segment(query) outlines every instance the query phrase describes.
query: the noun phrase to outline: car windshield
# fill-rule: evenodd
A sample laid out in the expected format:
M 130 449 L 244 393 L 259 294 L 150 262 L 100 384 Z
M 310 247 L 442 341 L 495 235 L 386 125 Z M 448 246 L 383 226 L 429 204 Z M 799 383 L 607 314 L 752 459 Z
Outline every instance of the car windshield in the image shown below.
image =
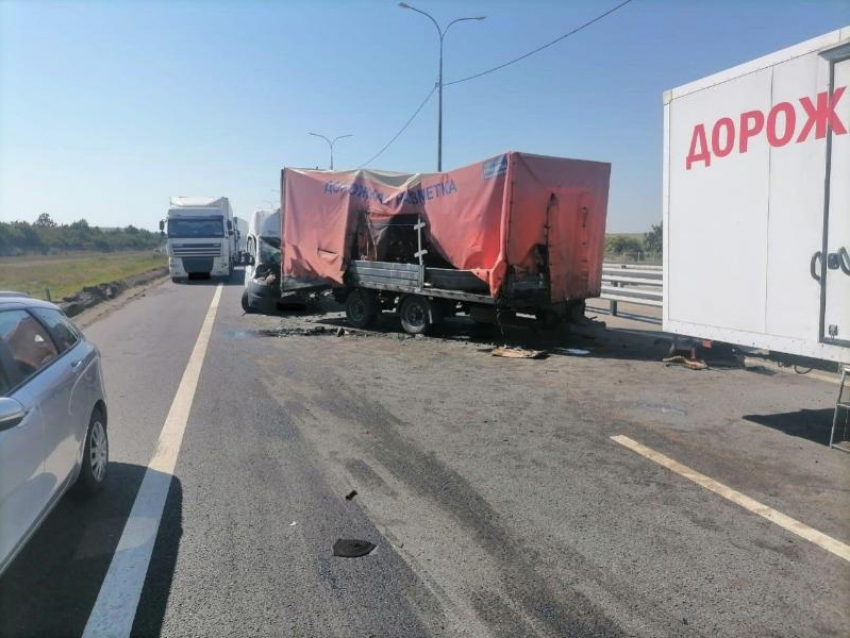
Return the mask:
M 172 219 L 168 220 L 168 237 L 173 238 L 221 237 L 224 236 L 223 224 L 221 218 L 200 218 L 198 219 Z

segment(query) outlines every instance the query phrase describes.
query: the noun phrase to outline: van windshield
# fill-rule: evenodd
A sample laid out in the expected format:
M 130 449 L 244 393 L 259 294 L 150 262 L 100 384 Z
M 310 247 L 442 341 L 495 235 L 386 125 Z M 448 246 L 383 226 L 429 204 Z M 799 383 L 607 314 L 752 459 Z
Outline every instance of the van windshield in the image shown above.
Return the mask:
M 260 237 L 259 247 L 260 249 L 260 263 L 265 264 L 275 263 L 279 264 L 281 260 L 280 255 L 280 239 L 275 237 Z
M 192 219 L 168 219 L 168 237 L 173 238 L 224 237 L 224 227 L 221 218 L 194 218 Z

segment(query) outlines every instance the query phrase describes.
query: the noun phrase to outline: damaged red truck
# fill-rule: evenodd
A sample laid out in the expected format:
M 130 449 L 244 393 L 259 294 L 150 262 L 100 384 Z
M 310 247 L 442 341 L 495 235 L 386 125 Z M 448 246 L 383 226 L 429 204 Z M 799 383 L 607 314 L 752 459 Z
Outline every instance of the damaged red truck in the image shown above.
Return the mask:
M 419 335 L 447 316 L 464 313 L 481 322 L 496 322 L 521 314 L 534 315 L 548 326 L 583 313 L 585 299 L 599 296 L 611 164 L 509 152 L 472 165 L 444 173 L 410 174 L 369 170 L 331 171 L 284 168 L 281 179 L 282 219 L 282 295 L 331 287 L 337 300 L 345 304 L 348 321 L 357 328 L 368 327 L 383 310 L 397 312 L 406 332 Z

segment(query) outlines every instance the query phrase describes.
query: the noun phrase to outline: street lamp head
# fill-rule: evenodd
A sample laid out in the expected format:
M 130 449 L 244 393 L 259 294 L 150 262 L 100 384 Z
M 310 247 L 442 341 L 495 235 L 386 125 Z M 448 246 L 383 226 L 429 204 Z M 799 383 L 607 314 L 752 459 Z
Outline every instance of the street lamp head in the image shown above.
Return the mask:
M 401 8 L 407 9 L 411 7 L 406 3 L 404 2 L 399 2 L 398 5 Z
M 482 20 L 486 19 L 486 16 L 480 16 L 473 19 L 478 20 Z

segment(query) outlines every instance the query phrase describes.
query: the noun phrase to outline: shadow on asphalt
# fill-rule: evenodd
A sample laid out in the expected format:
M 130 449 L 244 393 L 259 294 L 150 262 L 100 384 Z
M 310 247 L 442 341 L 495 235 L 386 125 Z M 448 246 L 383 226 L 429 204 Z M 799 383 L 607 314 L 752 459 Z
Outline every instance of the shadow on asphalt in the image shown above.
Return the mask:
M 235 267 L 229 278 L 206 276 L 208 277 L 191 277 L 187 279 L 172 283 L 179 286 L 216 286 L 219 284 L 226 286 L 244 286 L 244 267 Z
M 831 428 L 835 410 L 829 408 L 811 410 L 802 408 L 800 411 L 763 415 L 743 415 L 745 420 L 777 430 L 791 436 L 803 438 L 825 446 L 829 445 Z
M 98 595 L 146 470 L 144 466 L 112 462 L 109 467 L 109 475 L 102 491 L 92 499 L 82 500 L 72 493 L 65 495 L 0 580 L 0 637 L 33 636 L 81 636 Z M 141 633 L 158 635 L 170 589 L 182 526 L 182 488 L 179 480 L 172 477 L 162 523 L 157 537 L 154 556 L 142 596 L 142 604 L 148 605 L 142 618 L 137 615 L 136 624 L 143 622 Z M 160 589 L 154 595 L 149 592 L 150 584 Z
M 548 351 L 550 356 L 581 356 L 593 359 L 611 359 L 629 361 L 660 362 L 670 354 L 671 337 L 648 333 L 625 329 L 608 329 L 604 321 L 588 319 L 580 324 L 565 324 L 553 329 L 546 329 L 530 318 L 522 318 L 519 323 L 501 325 L 477 323 L 465 316 L 447 317 L 431 330 L 425 338 L 434 341 L 473 343 L 485 347 L 504 346 Z M 260 331 L 256 336 L 317 336 L 334 334 L 339 327 L 357 335 L 404 339 L 412 337 L 405 333 L 397 316 L 390 313 L 384 313 L 367 329 L 353 329 L 344 316 L 344 307 L 328 295 L 310 303 L 308 307 L 265 314 L 283 319 L 304 319 L 312 317 L 309 321 L 314 327 L 323 326 L 328 331 L 318 331 L 308 328 L 293 328 L 284 323 L 278 329 Z M 704 349 L 701 355 L 711 368 L 716 370 L 740 368 L 731 348 L 718 346 L 713 349 Z M 586 356 L 557 351 L 566 348 L 588 350 Z M 594 315 L 596 310 L 588 308 L 587 315 Z
M 574 326 L 566 325 L 551 331 L 532 325 L 519 326 L 509 325 L 478 324 L 465 317 L 454 317 L 445 320 L 427 335 L 426 339 L 450 342 L 466 342 L 488 347 L 499 345 L 548 351 L 551 356 L 585 356 L 589 358 L 610 358 L 624 360 L 659 361 L 666 356 L 669 348 L 669 340 L 637 337 L 617 331 L 609 331 L 600 323 L 590 322 L 586 325 Z M 370 329 L 353 331 L 368 335 L 401 338 L 410 338 L 402 329 L 399 318 L 391 315 L 383 315 Z M 345 317 L 333 316 L 320 318 L 314 323 L 334 329 L 341 327 L 352 330 Z M 576 355 L 557 352 L 563 348 L 575 348 L 589 351 L 587 355 Z

